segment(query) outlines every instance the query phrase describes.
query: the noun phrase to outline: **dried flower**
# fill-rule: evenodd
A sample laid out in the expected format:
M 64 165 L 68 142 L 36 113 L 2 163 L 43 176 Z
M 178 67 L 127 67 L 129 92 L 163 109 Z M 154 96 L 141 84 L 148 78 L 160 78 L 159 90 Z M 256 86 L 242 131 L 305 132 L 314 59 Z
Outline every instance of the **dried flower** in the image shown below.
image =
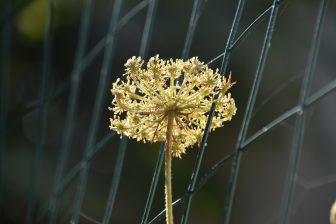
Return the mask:
M 204 131 L 210 109 L 216 94 L 220 92 L 217 102 L 213 119 L 211 125 L 211 130 L 223 126 L 224 121 L 229 121 L 236 112 L 235 102 L 228 91 L 234 83 L 231 83 L 230 75 L 228 79 L 220 76 L 217 69 L 215 72 L 202 62 L 196 58 L 192 58 L 186 61 L 180 59 L 174 60 L 161 60 L 158 55 L 149 59 L 145 69 L 142 68 L 144 62 L 138 57 L 133 57 L 127 61 L 125 71 L 126 81 L 117 80 L 112 86 L 111 92 L 114 96 L 112 103 L 113 107 L 108 109 L 113 111 L 114 115 L 110 120 L 110 129 L 114 130 L 120 134 L 146 142 L 166 141 L 165 156 L 165 184 L 166 206 L 166 224 L 173 224 L 172 194 L 171 173 L 171 156 L 180 157 L 188 147 L 200 142 Z
M 110 119 L 110 128 L 120 134 L 145 142 L 157 142 L 165 141 L 166 137 L 168 122 L 168 115 L 173 116 L 172 141 L 172 155 L 176 157 L 181 157 L 181 154 L 185 152 L 187 148 L 197 143 L 200 143 L 211 105 L 217 92 L 220 92 L 215 111 L 215 115 L 211 125 L 211 130 L 223 126 L 224 121 L 229 121 L 236 112 L 235 102 L 228 91 L 234 83 L 232 83 L 230 77 L 227 79 L 219 74 L 218 70 L 214 71 L 195 57 L 185 61 L 180 59 L 172 60 L 161 60 L 158 55 L 149 59 L 145 69 L 143 67 L 143 62 L 140 57 L 133 57 L 127 61 L 125 71 L 126 81 L 117 80 L 112 86 L 111 92 L 114 96 L 112 103 L 113 106 L 109 108 L 113 113 L 113 118 Z
M 330 224 L 336 224 L 336 199 L 332 206 L 330 210 Z

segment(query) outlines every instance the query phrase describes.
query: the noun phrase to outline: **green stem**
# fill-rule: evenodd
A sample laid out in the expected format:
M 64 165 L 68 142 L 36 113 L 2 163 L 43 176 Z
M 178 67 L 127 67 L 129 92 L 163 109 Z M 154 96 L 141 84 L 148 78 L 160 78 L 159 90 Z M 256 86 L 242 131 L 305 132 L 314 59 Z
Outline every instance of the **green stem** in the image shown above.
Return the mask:
M 169 112 L 168 116 L 168 120 L 166 137 L 166 141 L 165 162 L 165 183 L 166 209 L 166 224 L 173 224 L 173 219 L 172 198 L 172 193 L 171 172 L 171 162 L 172 140 L 174 117 L 174 112 Z

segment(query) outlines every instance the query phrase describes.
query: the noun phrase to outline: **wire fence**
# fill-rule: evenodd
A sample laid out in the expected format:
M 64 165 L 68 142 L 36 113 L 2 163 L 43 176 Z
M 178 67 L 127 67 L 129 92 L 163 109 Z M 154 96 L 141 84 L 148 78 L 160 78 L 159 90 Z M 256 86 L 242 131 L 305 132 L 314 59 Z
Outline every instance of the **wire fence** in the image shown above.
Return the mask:
M 104 102 L 108 89 L 112 63 L 115 58 L 116 42 L 120 30 L 135 16 L 143 10 L 147 10 L 141 41 L 139 56 L 147 58 L 157 11 L 158 0 L 143 0 L 122 16 L 121 10 L 124 3 L 122 0 L 115 0 L 107 34 L 91 49 L 87 49 L 92 20 L 92 10 L 96 1 L 84 0 L 81 19 L 77 50 L 70 78 L 51 94 L 47 93 L 47 86 L 52 58 L 53 26 L 55 17 L 54 10 L 54 1 L 48 0 L 48 9 L 47 26 L 43 49 L 43 57 L 39 96 L 38 100 L 25 110 L 25 116 L 35 110 L 38 110 L 38 129 L 37 142 L 34 154 L 33 167 L 26 221 L 32 223 L 47 219 L 49 223 L 57 223 L 59 213 L 60 199 L 63 193 L 74 181 L 78 179 L 76 194 L 74 200 L 71 223 L 78 223 L 81 215 L 81 211 L 87 186 L 91 161 L 117 136 L 113 131 L 99 140 L 97 136 Z M 280 9 L 286 1 L 275 0 L 240 33 L 238 33 L 241 17 L 246 6 L 245 0 L 239 0 L 235 7 L 235 12 L 226 45 L 223 52 L 208 62 L 210 64 L 221 61 L 220 75 L 226 74 L 231 55 L 239 46 L 263 21 L 268 20 L 261 49 L 256 68 L 252 86 L 250 92 L 235 149 L 211 167 L 202 177 L 198 176 L 205 152 L 208 135 L 216 104 L 212 105 L 202 140 L 191 176 L 188 188 L 183 196 L 174 201 L 174 207 L 182 206 L 183 210 L 181 223 L 188 223 L 193 196 L 199 192 L 207 182 L 227 164 L 231 165 L 227 194 L 225 198 L 224 223 L 230 223 L 230 217 L 236 189 L 241 159 L 244 152 L 250 149 L 252 144 L 261 139 L 268 133 L 280 124 L 291 118 L 295 118 L 295 128 L 285 188 L 283 194 L 278 223 L 288 223 L 291 208 L 293 201 L 294 183 L 298 169 L 305 127 L 307 109 L 326 96 L 334 91 L 336 87 L 336 80 L 332 81 L 315 92 L 310 94 L 312 79 L 317 62 L 322 30 L 328 7 L 328 0 L 321 0 L 320 6 L 316 21 L 301 88 L 300 98 L 296 105 L 251 135 L 247 135 L 265 66 L 270 48 L 274 28 L 277 24 Z M 69 89 L 69 94 L 66 119 L 53 187 L 52 193 L 42 209 L 35 215 L 37 197 L 39 186 L 39 181 L 44 152 L 44 142 L 46 130 L 46 116 L 49 104 L 67 89 Z M 103 56 L 98 85 L 87 139 L 82 160 L 66 173 L 69 160 L 81 87 L 84 71 L 102 51 Z M 6 110 L 7 102 L 6 95 L 9 72 L 8 65 L 11 51 L 10 47 L 3 47 L 11 45 L 10 28 L 12 24 L 11 18 L 29 3 L 29 0 L 23 0 L 14 6 L 8 0 L 0 24 L 2 34 L 0 72 L 1 84 L 0 121 L 0 161 L 3 168 L 6 141 L 5 134 L 8 128 L 6 122 Z M 123 169 L 128 139 L 123 137 L 119 146 L 112 180 L 102 223 L 110 223 L 121 174 Z M 159 152 L 142 218 L 140 223 L 159 223 L 164 216 L 164 210 L 150 219 L 151 210 L 161 172 L 164 154 L 164 143 L 162 143 Z M 207 1 L 195 0 L 193 6 L 182 54 L 183 60 L 188 58 L 197 26 L 204 7 Z M 3 184 L 3 173 L 1 169 L 1 187 Z M 0 202 L 3 194 L 2 186 L 0 192 Z

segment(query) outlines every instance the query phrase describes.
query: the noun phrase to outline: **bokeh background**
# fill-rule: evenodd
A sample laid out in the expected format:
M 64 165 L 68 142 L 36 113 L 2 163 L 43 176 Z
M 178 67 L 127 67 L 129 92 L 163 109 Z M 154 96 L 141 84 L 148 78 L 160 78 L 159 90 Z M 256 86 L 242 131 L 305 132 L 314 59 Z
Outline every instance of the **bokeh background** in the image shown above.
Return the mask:
M 38 113 L 36 109 L 43 59 L 43 47 L 47 17 L 47 0 L 2 0 L 0 4 L 1 16 L 1 83 L 7 83 L 1 87 L 2 104 L 5 108 L 5 131 L 1 133 L 3 141 L 1 163 L 1 223 L 24 223 L 26 219 L 38 129 Z M 249 137 L 282 114 L 297 105 L 303 76 L 320 1 L 284 0 L 281 5 L 261 83 L 248 132 Z M 330 206 L 336 198 L 336 92 L 331 92 L 306 110 L 307 120 L 290 216 L 289 223 L 328 223 Z M 262 136 L 243 153 L 230 223 L 277 223 L 293 139 L 295 120 L 293 116 Z M 80 19 L 83 4 L 81 0 L 56 0 L 52 55 L 47 91 L 50 97 L 48 104 L 45 136 L 35 215 L 39 215 L 48 201 L 52 192 L 64 129 L 70 91 L 69 81 L 78 44 Z M 268 19 L 266 17 L 233 52 L 229 62 L 228 71 L 232 71 L 232 77 L 237 83 L 232 90 L 238 109 L 237 116 L 222 128 L 210 134 L 200 173 L 200 178 L 214 164 L 234 150 L 255 73 Z M 143 144 L 131 140 L 128 145 L 113 213 L 111 223 L 140 223 L 159 150 L 159 144 Z M 181 58 L 193 4 L 193 0 L 159 0 L 154 22 L 148 57 L 158 54 L 163 58 Z M 203 0 L 200 17 L 195 32 L 189 57 L 196 56 L 206 62 L 223 53 L 238 1 Z M 111 184 L 120 139 L 117 135 L 92 159 L 80 223 L 90 223 L 101 222 Z M 102 50 L 84 70 L 69 160 L 66 167 L 66 174 L 82 159 L 93 111 L 103 54 Z M 229 161 L 193 196 L 189 223 L 223 223 L 224 205 L 231 162 Z M 318 58 L 310 95 L 336 79 L 336 1 L 330 1 L 325 21 Z M 147 10 L 146 6 L 121 28 L 117 36 L 114 61 L 110 61 L 112 68 L 108 78 L 111 83 L 123 74 L 123 65 L 128 58 L 138 54 Z M 113 7 L 114 0 L 93 1 L 93 12 L 87 54 L 106 35 Z M 173 199 L 179 198 L 186 192 L 198 150 L 196 146 L 181 158 L 173 160 Z M 241 34 L 254 20 L 272 4 L 271 0 L 246 1 L 237 35 Z M 78 181 L 77 177 L 62 195 L 58 223 L 70 223 L 73 201 Z M 110 113 L 107 109 L 113 97 L 107 90 L 98 133 L 98 141 L 111 131 L 108 129 Z M 154 216 L 164 208 L 164 180 L 162 172 L 150 217 Z M 121 18 L 141 1 L 125 0 L 122 4 Z M 183 210 L 179 206 L 175 211 L 175 221 L 179 221 Z M 8 17 L 8 1 L 16 11 Z M 211 65 L 212 69 L 220 67 L 220 61 Z M 47 217 L 43 217 L 39 223 L 45 223 Z

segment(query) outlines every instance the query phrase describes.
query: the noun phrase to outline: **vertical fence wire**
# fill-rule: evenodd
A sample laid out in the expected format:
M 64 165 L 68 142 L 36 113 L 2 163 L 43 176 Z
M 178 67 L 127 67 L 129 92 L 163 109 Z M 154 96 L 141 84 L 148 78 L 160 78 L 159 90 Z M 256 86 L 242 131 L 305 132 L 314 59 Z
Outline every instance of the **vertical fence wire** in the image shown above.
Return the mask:
M 43 60 L 41 76 L 40 83 L 40 88 L 38 106 L 37 117 L 37 138 L 36 143 L 35 154 L 32 163 L 32 175 L 31 179 L 29 199 L 26 219 L 27 223 L 34 223 L 34 213 L 37 200 L 37 195 L 42 162 L 43 157 L 44 145 L 46 129 L 47 103 L 46 99 L 47 93 L 47 88 L 52 55 L 53 30 L 54 14 L 54 4 L 53 0 L 48 0 L 47 5 L 47 18 L 43 51 Z
M 4 206 L 3 201 L 4 190 L 5 186 L 4 175 L 4 168 L 5 160 L 4 158 L 6 146 L 7 127 L 7 112 L 6 105 L 8 101 L 9 94 L 10 74 L 11 45 L 12 27 L 12 22 L 8 21 L 2 29 L 0 29 L 1 40 L 0 47 L 1 45 L 0 58 L 0 212 L 1 214 L 1 209 Z M 3 3 L 4 7 L 3 6 L 2 12 L 5 14 L 10 12 L 12 8 L 12 4 L 10 0 L 8 0 Z
M 270 42 L 272 37 L 273 31 L 278 15 L 278 11 L 281 1 L 277 0 L 273 0 L 272 9 L 271 13 L 267 27 L 262 48 L 252 86 L 250 95 L 248 101 L 246 110 L 241 127 L 238 138 L 236 146 L 235 153 L 232 163 L 230 177 L 229 175 L 228 191 L 226 195 L 224 209 L 224 223 L 227 224 L 230 222 L 230 218 L 235 190 L 238 177 L 239 167 L 240 167 L 241 153 L 242 152 L 241 148 L 245 140 L 254 105 L 259 88 L 261 79 L 269 48 L 270 48 Z
M 200 0 L 195 0 L 193 6 L 192 12 L 189 23 L 187 34 L 184 46 L 182 52 L 182 59 L 185 60 L 187 59 L 190 53 L 191 46 L 192 44 L 193 38 L 198 21 L 199 17 L 200 17 L 202 1 Z
M 76 52 L 74 67 L 71 76 L 71 87 L 66 118 L 66 122 L 64 130 L 64 134 L 62 143 L 61 148 L 59 160 L 54 182 L 54 188 L 52 193 L 52 197 L 50 201 L 49 223 L 55 223 L 57 218 L 58 211 L 58 205 L 60 198 L 59 191 L 59 187 L 58 183 L 62 180 L 70 151 L 70 147 L 74 128 L 76 119 L 78 98 L 79 98 L 81 81 L 82 81 L 82 74 L 83 72 L 81 64 L 86 50 L 89 33 L 90 23 L 92 11 L 92 0 L 85 0 L 83 8 L 79 36 L 78 48 Z
M 328 0 L 321 0 L 319 12 L 317 17 L 310 50 L 304 74 L 304 78 L 302 83 L 301 92 L 298 105 L 300 107 L 300 111 L 297 113 L 296 118 L 294 136 L 294 141 L 292 149 L 290 155 L 290 159 L 288 167 L 288 172 L 286 180 L 286 186 L 284 191 L 282 203 L 280 212 L 279 224 L 284 224 L 288 223 L 289 219 L 289 212 L 293 199 L 294 183 L 298 168 L 300 159 L 300 153 L 301 153 L 305 127 L 306 117 L 306 112 L 305 107 L 311 86 L 314 71 L 316 66 L 318 55 L 323 25 L 327 10 Z
M 210 127 L 215 111 L 216 103 L 214 102 L 211 107 L 211 108 L 206 125 L 203 135 L 200 148 L 197 157 L 191 177 L 190 183 L 189 184 L 187 193 L 185 197 L 184 211 L 182 217 L 181 223 L 184 224 L 188 223 L 188 220 L 190 211 L 190 207 L 192 198 L 192 194 L 195 188 L 196 183 L 201 164 L 205 150 L 205 147 L 207 140 Z M 238 4 L 233 22 L 223 57 L 222 66 L 220 72 L 221 76 L 225 74 L 228 61 L 230 54 L 229 49 L 234 40 L 235 35 L 238 28 L 239 22 L 241 17 L 245 2 L 245 0 L 240 0 Z M 219 94 L 215 94 L 214 101 L 218 98 Z
M 108 224 L 110 221 L 115 200 L 119 183 L 120 178 L 123 164 L 127 146 L 128 142 L 128 141 L 127 137 L 123 137 L 120 143 L 118 154 L 116 158 L 116 162 L 114 171 L 114 175 L 113 175 L 111 187 L 107 201 L 107 204 L 105 208 L 104 216 L 102 224 Z
M 94 105 L 94 109 L 90 125 L 88 137 L 84 152 L 84 158 L 88 157 L 91 153 L 96 140 L 97 132 L 102 111 L 104 99 L 106 94 L 108 79 L 109 81 L 109 75 L 111 68 L 111 63 L 114 57 L 117 31 L 117 26 L 121 9 L 122 4 L 122 0 L 115 0 L 114 5 L 107 37 L 106 41 L 108 41 L 107 45 L 104 52 L 102 67 L 101 67 L 99 83 L 97 88 L 96 97 Z M 77 187 L 77 192 L 75 197 L 74 206 L 72 217 L 72 221 L 77 224 L 79 220 L 81 207 L 84 199 L 88 178 L 90 163 L 84 161 L 82 164 L 79 180 Z
M 140 47 L 139 54 L 146 62 L 149 46 L 149 44 L 151 41 L 152 34 L 154 22 L 154 18 L 156 15 L 158 0 L 151 0 L 150 4 L 149 4 L 146 18 L 145 25 L 141 41 L 141 45 Z
M 155 192 L 157 188 L 157 184 L 159 179 L 160 173 L 162 166 L 164 158 L 165 153 L 165 145 L 166 144 L 162 143 L 160 149 L 156 164 L 150 188 L 147 199 L 143 215 L 141 222 L 141 224 L 147 224 L 151 208 L 155 193 Z
M 124 157 L 128 142 L 128 138 L 124 137 L 121 142 L 118 150 L 118 154 L 114 171 L 111 187 L 109 194 L 106 208 L 104 213 L 103 224 L 108 224 L 110 221 L 113 208 L 117 192 L 123 165 Z M 152 34 L 154 21 L 158 2 L 158 0 L 151 0 L 148 9 L 145 23 L 139 53 L 140 57 L 145 58 L 148 53 L 149 45 Z M 148 203 L 150 208 L 152 202 L 149 197 Z M 155 191 L 150 191 L 150 193 L 155 193 Z M 158 182 L 154 181 L 154 184 Z

